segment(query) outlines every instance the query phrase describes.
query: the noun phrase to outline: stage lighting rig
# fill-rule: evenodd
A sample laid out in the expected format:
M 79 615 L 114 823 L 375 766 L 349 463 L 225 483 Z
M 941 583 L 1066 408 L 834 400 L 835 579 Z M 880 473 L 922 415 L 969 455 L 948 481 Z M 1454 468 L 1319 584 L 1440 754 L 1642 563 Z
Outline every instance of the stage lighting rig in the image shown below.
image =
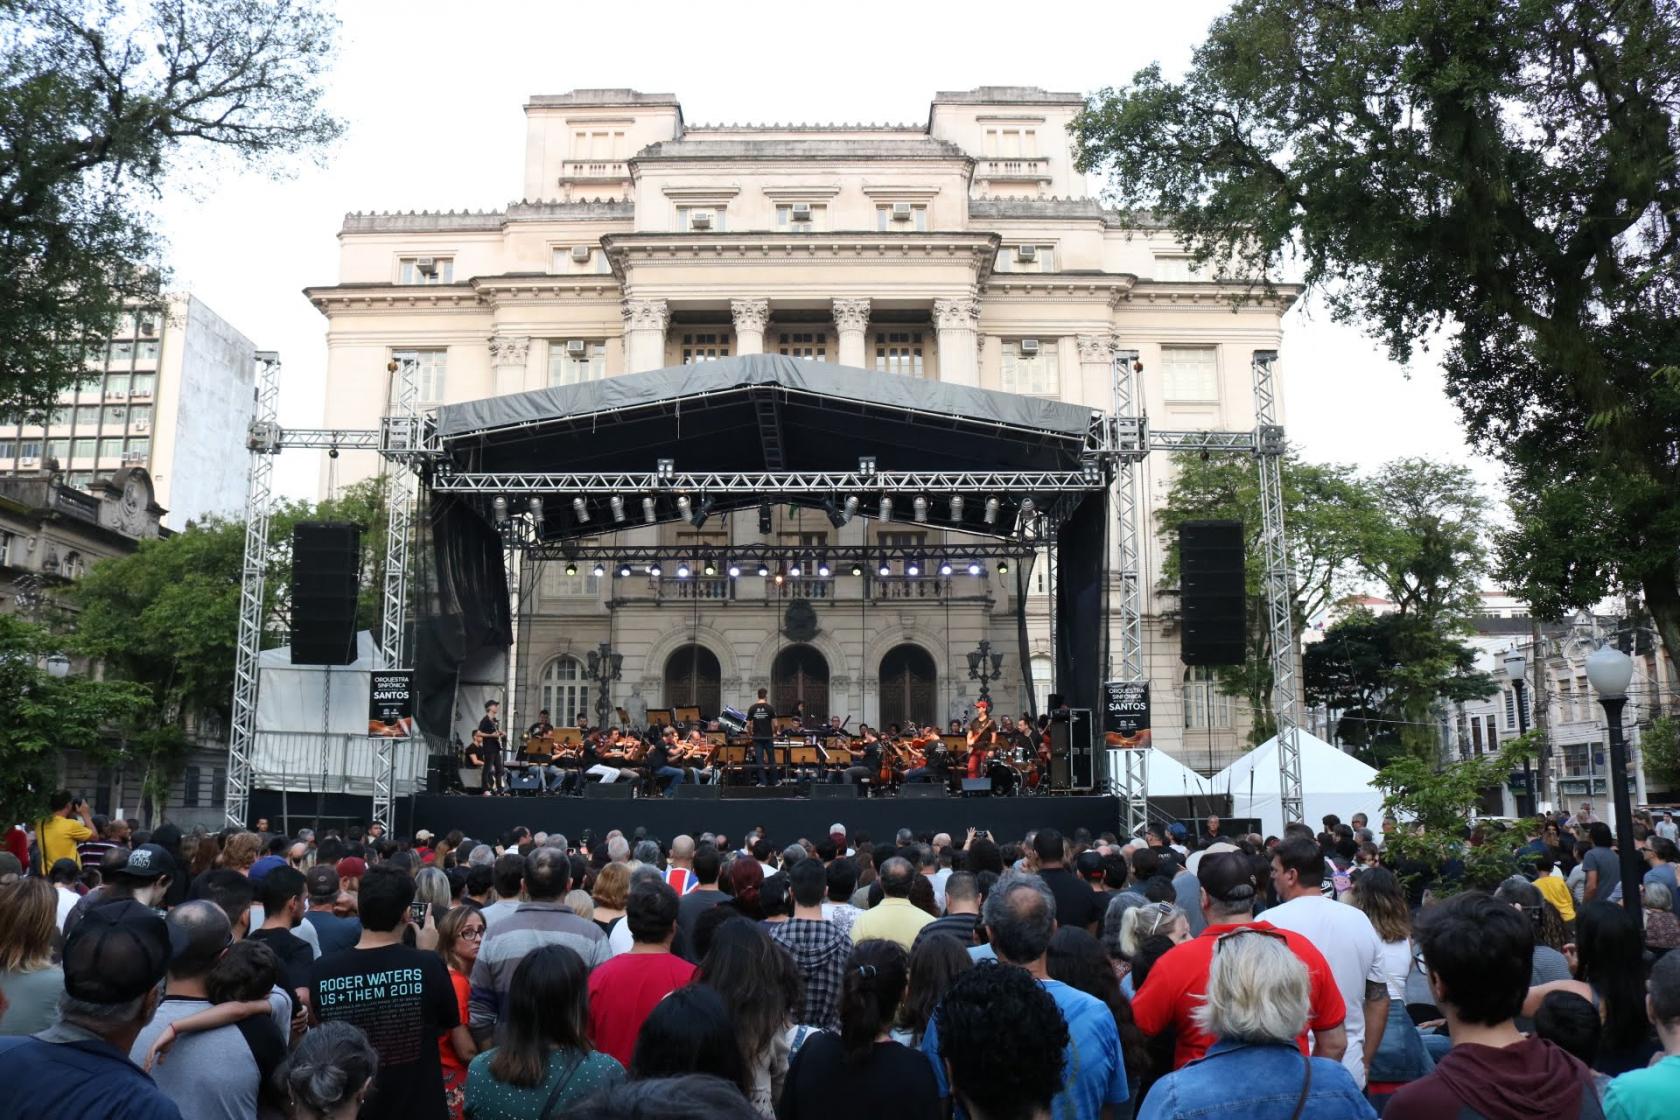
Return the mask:
M 928 502 L 925 496 L 918 495 L 913 501 L 913 514 L 915 522 L 922 524 L 928 523 Z
M 540 529 L 544 525 L 545 513 L 542 498 L 533 496 L 528 503 L 529 512 L 535 526 Z
M 822 509 L 833 527 L 838 529 L 846 524 L 848 517 L 842 514 L 839 507 L 834 498 L 831 496 L 824 499 L 822 503 Z
M 662 485 L 669 485 L 674 482 L 676 473 L 674 459 L 668 458 L 658 458 L 656 462 L 656 480 Z
M 632 573 L 632 568 L 628 561 L 620 559 L 618 567 L 618 573 L 620 577 L 628 578 Z
M 858 473 L 865 478 L 873 477 L 877 471 L 877 458 L 874 456 L 860 456 L 859 463 Z
M 948 577 L 952 575 L 954 570 L 952 565 L 949 559 L 945 559 L 940 563 L 938 571 L 941 576 Z
M 878 509 L 878 519 L 883 522 L 891 521 L 893 514 L 893 498 L 889 495 L 883 495 L 880 499 Z
M 576 519 L 580 525 L 588 524 L 590 520 L 590 515 L 586 501 L 582 496 L 573 499 L 572 505 Z
M 657 512 L 655 499 L 651 496 L 644 496 L 642 499 L 642 507 L 645 524 L 652 525 L 657 523 Z
M 716 505 L 715 499 L 710 496 L 704 496 L 690 520 L 691 524 L 697 529 L 702 528 L 710 516 Z
M 965 501 L 962 495 L 953 495 L 950 499 L 950 519 L 952 522 L 960 525 L 963 519 Z
M 984 512 L 984 523 L 989 526 L 995 526 L 999 515 L 1000 505 L 999 498 L 991 497 L 986 500 Z
M 659 561 L 656 560 L 649 563 L 648 568 L 648 574 L 654 578 L 660 578 L 662 575 L 662 567 Z
M 508 519 L 508 503 L 504 496 L 499 495 L 494 498 L 492 505 L 494 519 L 497 525 L 504 524 Z

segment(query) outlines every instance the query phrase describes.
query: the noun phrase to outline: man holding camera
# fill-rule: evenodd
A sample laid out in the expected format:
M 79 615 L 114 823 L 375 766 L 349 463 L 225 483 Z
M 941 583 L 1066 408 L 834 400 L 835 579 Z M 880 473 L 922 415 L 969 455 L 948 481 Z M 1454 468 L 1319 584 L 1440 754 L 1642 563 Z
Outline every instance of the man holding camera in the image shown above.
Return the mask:
M 51 815 L 36 823 L 37 842 L 43 873 L 60 859 L 70 859 L 82 866 L 77 844 L 96 838 L 90 808 L 84 799 L 72 795 L 67 789 L 54 792 L 50 801 Z

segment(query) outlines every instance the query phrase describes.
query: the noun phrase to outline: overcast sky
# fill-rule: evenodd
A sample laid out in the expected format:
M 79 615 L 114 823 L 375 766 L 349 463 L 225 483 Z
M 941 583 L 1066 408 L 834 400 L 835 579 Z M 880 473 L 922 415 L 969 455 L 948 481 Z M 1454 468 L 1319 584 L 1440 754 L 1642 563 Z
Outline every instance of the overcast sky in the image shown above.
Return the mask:
M 291 427 L 321 423 L 326 324 L 300 290 L 337 281 L 337 233 L 346 210 L 499 209 L 522 189 L 523 103 L 529 95 L 589 87 L 627 87 L 679 96 L 687 122 L 866 121 L 924 124 L 934 91 L 1011 83 L 1084 93 L 1121 82 L 1151 60 L 1179 73 L 1223 4 L 1207 0 L 1002 6 L 860 2 L 811 8 L 740 0 L 712 8 L 659 2 L 607 4 L 355 0 L 343 6 L 342 48 L 331 82 L 331 108 L 348 123 L 347 135 L 325 161 L 276 184 L 261 173 L 222 174 L 166 201 L 161 211 L 176 288 L 189 288 L 263 348 L 279 350 L 284 366 L 280 421 Z M 1419 362 L 1407 376 L 1356 330 L 1332 325 L 1323 309 L 1308 305 L 1287 316 L 1283 370 L 1288 434 L 1310 459 L 1372 465 L 1403 454 L 1473 461 L 1435 366 Z M 277 463 L 277 483 L 288 496 L 313 497 L 317 470 L 312 452 L 288 452 Z M 1478 475 L 1491 484 L 1498 472 L 1477 460 Z

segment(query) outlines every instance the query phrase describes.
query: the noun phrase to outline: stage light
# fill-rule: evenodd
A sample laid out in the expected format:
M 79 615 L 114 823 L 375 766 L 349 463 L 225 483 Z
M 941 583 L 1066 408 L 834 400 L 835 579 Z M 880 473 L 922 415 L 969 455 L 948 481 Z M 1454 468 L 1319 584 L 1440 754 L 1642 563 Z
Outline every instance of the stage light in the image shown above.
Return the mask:
M 494 498 L 492 505 L 495 522 L 499 525 L 505 523 L 508 518 L 508 503 L 504 496 L 499 495 Z
M 970 576 L 980 576 L 983 571 L 982 565 L 977 561 L 970 561 L 967 571 Z
M 766 498 L 760 502 L 758 510 L 758 528 L 761 535 L 767 535 L 771 533 L 773 528 L 772 509 L 771 502 Z
M 832 526 L 836 528 L 841 528 L 846 524 L 847 518 L 841 511 L 834 498 L 830 496 L 823 500 L 822 507 Z
M 865 477 L 871 477 L 877 472 L 877 460 L 875 456 L 861 456 L 859 459 L 859 474 Z
M 880 500 L 878 510 L 879 520 L 884 522 L 892 520 L 893 508 L 893 498 L 889 495 L 883 495 Z
M 648 573 L 651 577 L 658 578 L 662 575 L 662 565 L 657 561 L 652 561 L 648 567 Z
M 676 570 L 676 575 L 678 579 L 688 579 L 692 573 L 690 566 L 686 560 L 679 560 Z
M 861 577 L 863 574 L 863 565 L 859 562 L 854 561 L 850 566 L 850 574 L 855 577 Z
M 535 525 L 541 527 L 544 523 L 545 517 L 542 499 L 538 497 L 533 497 L 529 499 L 528 506 L 529 511 Z
M 676 500 L 676 506 L 680 517 L 687 520 L 691 515 L 691 502 L 687 495 L 680 495 Z
M 642 498 L 642 506 L 644 522 L 649 525 L 654 525 L 657 521 L 657 512 L 655 500 L 652 496 L 646 496 Z
M 939 575 L 948 577 L 953 574 L 953 567 L 949 559 L 944 559 L 939 566 Z
M 582 497 L 575 497 L 572 503 L 574 513 L 579 524 L 587 524 L 590 520 L 590 515 L 586 500 Z
M 565 566 L 565 574 L 568 576 L 576 576 L 578 571 L 577 563 L 573 562 L 568 562 Z
M 626 518 L 623 497 L 614 494 L 609 501 L 612 516 L 614 523 L 623 523 Z M 574 508 L 578 513 L 580 521 L 587 521 L 587 512 L 582 498 L 578 498 L 574 500 Z
M 797 555 L 793 560 L 788 569 L 788 575 L 792 578 L 799 578 L 802 571 L 802 566 Z
M 737 562 L 731 560 L 727 566 L 727 573 L 732 578 L 740 577 L 741 570 Z
M 996 524 L 999 512 L 1000 503 L 997 498 L 993 497 L 987 499 L 985 504 L 984 521 L 986 525 L 991 526 Z
M 883 558 L 880 562 L 877 569 L 878 575 L 884 578 L 891 575 L 891 568 L 887 559 Z
M 757 574 L 761 577 L 768 577 L 771 572 L 766 562 L 760 560 L 757 566 Z
M 820 578 L 828 578 L 831 574 L 831 569 L 826 557 L 820 557 L 818 561 L 816 570 L 817 574 Z
M 848 522 L 857 515 L 859 507 L 859 499 L 855 496 L 848 496 L 843 507 L 844 520 Z
M 928 518 L 928 503 L 926 497 L 918 495 L 914 500 L 913 505 L 913 512 L 914 520 L 918 523 L 926 523 Z
M 602 578 L 605 574 L 605 567 L 600 561 L 596 561 L 592 569 L 592 575 L 597 578 Z
M 632 573 L 632 566 L 626 561 L 620 559 L 618 567 L 618 573 L 620 577 L 629 577 Z
M 784 582 L 786 576 L 779 562 L 774 575 L 774 582 L 777 586 L 781 586 Z
M 965 501 L 962 495 L 955 495 L 950 498 L 950 518 L 952 522 L 960 524 L 963 518 Z
M 1030 520 L 1034 515 L 1036 511 L 1036 507 L 1034 501 L 1030 498 L 1024 498 L 1020 504 L 1019 511 L 1020 518 L 1023 524 Z
M 675 480 L 675 469 L 674 460 L 670 458 L 658 458 L 656 462 L 656 471 L 657 481 L 663 484 L 667 484 Z
M 998 561 L 997 570 L 1000 574 L 1007 574 L 1009 571 L 1009 563 L 1007 559 Z
M 1086 457 L 1081 459 L 1080 470 L 1082 481 L 1093 486 L 1101 485 L 1103 480 L 1102 462 L 1094 457 Z
M 690 519 L 692 525 L 697 529 L 703 527 L 715 507 L 716 502 L 712 496 L 703 497 L 697 510 Z
M 921 574 L 922 566 L 920 558 L 912 556 L 906 562 L 906 575 L 912 577 L 916 577 Z

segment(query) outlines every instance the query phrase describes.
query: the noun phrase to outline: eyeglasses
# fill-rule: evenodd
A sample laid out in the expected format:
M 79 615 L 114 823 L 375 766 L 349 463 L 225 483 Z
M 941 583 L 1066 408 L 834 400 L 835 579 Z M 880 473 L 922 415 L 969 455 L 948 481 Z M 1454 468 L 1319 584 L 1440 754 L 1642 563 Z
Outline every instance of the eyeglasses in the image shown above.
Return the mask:
M 1242 926 L 1217 936 L 1214 948 L 1215 954 L 1221 949 L 1226 941 L 1248 934 L 1252 934 L 1266 936 L 1284 942 L 1287 946 L 1287 938 L 1283 932 L 1275 929 L 1253 926 Z
M 458 935 L 461 940 L 474 941 L 482 941 L 486 931 L 480 927 L 473 927 L 464 930 Z
M 1420 973 L 1427 974 L 1429 970 L 1422 951 L 1415 948 L 1412 955 L 1414 964 Z

